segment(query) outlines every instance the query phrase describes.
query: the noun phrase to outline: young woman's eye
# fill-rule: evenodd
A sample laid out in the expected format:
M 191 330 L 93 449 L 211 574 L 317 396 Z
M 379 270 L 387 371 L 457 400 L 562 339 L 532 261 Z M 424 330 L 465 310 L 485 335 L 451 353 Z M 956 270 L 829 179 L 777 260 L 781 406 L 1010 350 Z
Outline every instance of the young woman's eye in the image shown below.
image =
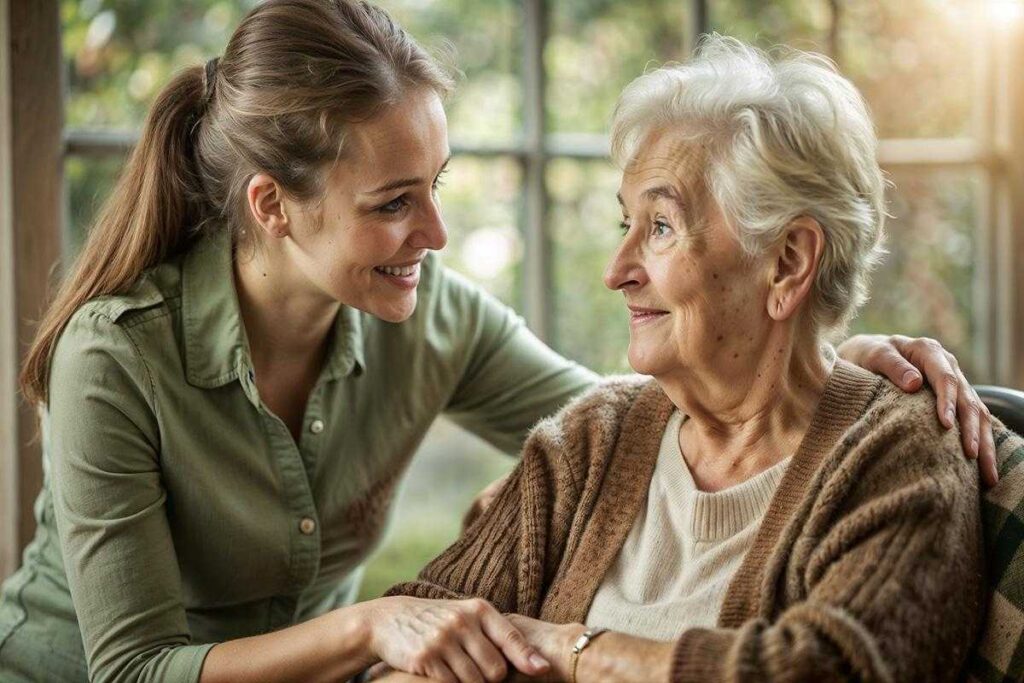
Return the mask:
M 651 233 L 653 237 L 665 237 L 672 233 L 672 228 L 666 222 L 659 220 L 655 220 L 652 226 Z
M 404 195 L 402 195 L 377 208 L 377 211 L 384 214 L 396 214 L 406 207 L 408 201 Z
M 624 219 L 618 223 L 618 228 L 621 234 L 621 235 L 625 236 L 628 232 L 630 226 L 627 220 Z
M 432 184 L 432 189 L 436 190 L 445 184 L 444 177 L 448 171 L 448 167 L 446 167 L 440 171 L 438 175 L 435 179 Z

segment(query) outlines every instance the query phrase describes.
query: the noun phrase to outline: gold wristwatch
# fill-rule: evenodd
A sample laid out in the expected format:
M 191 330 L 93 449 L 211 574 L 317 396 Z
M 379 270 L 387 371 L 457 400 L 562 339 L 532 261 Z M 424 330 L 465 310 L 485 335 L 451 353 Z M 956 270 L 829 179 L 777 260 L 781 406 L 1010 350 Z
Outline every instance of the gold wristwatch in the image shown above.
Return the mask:
M 572 649 L 573 660 L 572 667 L 572 683 L 577 683 L 577 669 L 581 653 L 585 649 L 599 636 L 609 630 L 605 628 L 589 629 L 580 635 L 575 642 Z

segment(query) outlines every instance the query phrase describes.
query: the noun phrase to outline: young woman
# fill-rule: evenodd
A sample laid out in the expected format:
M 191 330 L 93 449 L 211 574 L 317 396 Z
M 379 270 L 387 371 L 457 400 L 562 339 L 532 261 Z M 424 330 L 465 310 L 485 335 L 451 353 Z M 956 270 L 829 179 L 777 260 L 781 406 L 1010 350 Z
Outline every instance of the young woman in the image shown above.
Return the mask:
M 482 601 L 431 602 L 401 596 L 352 605 L 361 565 L 376 544 L 401 473 L 434 418 L 443 412 L 508 452 L 517 452 L 530 426 L 594 383 L 596 375 L 558 356 L 533 337 L 515 314 L 440 265 L 433 254 L 447 242 L 436 189 L 450 156 L 442 100 L 452 85 L 445 74 L 380 8 L 350 0 L 268 0 L 253 10 L 237 28 L 221 59 L 182 72 L 157 96 L 141 139 L 74 268 L 43 320 L 23 373 L 25 395 L 42 406 L 47 481 L 36 506 L 38 530 L 19 571 L 4 584 L 0 606 L 0 679 L 7 681 L 306 681 L 346 679 L 380 659 L 399 669 L 425 670 L 449 681 L 501 680 L 508 664 L 533 675 L 548 667 L 506 618 Z M 942 351 L 919 341 L 859 338 L 840 349 L 846 357 L 899 380 L 912 368 L 897 350 L 903 348 L 931 380 L 957 376 L 942 398 L 962 411 L 969 454 L 990 453 L 989 430 L 978 401 Z

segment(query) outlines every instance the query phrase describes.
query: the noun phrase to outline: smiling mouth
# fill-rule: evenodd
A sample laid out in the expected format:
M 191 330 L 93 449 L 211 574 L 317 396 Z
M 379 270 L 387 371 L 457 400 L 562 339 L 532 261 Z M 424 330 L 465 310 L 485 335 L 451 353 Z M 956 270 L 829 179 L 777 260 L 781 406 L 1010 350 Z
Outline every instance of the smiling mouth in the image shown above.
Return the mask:
M 652 309 L 628 307 L 630 322 L 632 324 L 640 324 L 653 321 L 661 318 L 667 315 L 667 311 Z
M 374 268 L 375 271 L 382 274 L 397 277 L 407 277 L 418 274 L 420 266 L 419 261 L 412 264 L 397 266 L 378 266 Z
M 413 263 L 393 266 L 378 266 L 373 268 L 373 272 L 388 286 L 403 292 L 410 292 L 415 291 L 419 283 L 421 271 L 421 263 L 418 261 Z

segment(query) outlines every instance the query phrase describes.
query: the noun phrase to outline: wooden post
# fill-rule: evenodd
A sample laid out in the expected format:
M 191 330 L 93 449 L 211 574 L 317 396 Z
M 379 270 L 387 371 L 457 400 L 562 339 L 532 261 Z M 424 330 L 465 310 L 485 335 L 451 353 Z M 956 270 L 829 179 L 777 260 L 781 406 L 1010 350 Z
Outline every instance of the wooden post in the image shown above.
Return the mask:
M 995 383 L 1024 389 L 1024 157 L 1024 86 L 1019 75 L 1024 65 L 1024 13 L 1011 13 L 1005 17 L 990 15 L 994 91 L 999 94 L 994 103 L 994 142 L 997 155 L 997 166 L 994 175 L 992 203 L 993 227 L 993 283 L 995 308 L 993 318 Z
M 0 121 L 0 195 L 3 212 L 0 216 L 0 399 L 0 573 L 4 577 L 18 565 L 19 555 L 36 531 L 31 507 L 42 486 L 42 468 L 34 408 L 18 396 L 15 378 L 49 293 L 49 276 L 61 255 L 63 172 L 60 22 L 58 0 L 0 0 L 3 16 L 0 20 L 4 53 L 0 63 L 0 102 L 4 106 Z
M 1005 382 L 1019 389 L 1024 389 L 1024 87 L 1020 75 L 1024 69 L 1024 17 L 1018 17 L 1009 41 L 1009 73 L 1013 75 L 1008 80 L 1008 141 L 1005 158 L 1010 199 L 1009 204 L 1010 215 L 1007 227 L 1006 242 L 1006 253 L 1010 261 L 1005 264 L 1002 287 L 1007 300 L 1004 309 L 1007 316 L 1002 363 L 1005 367 Z

